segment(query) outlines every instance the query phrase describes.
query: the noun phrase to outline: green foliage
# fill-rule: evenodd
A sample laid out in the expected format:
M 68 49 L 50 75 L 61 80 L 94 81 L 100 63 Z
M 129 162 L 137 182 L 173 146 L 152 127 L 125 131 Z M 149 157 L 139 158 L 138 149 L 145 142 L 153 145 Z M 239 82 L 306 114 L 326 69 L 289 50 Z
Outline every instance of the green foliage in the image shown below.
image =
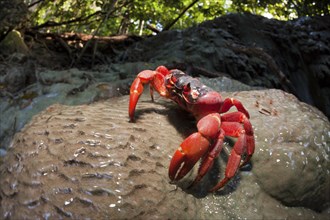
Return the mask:
M 237 12 L 241 13 L 246 12 L 263 15 L 270 15 L 275 18 L 285 20 L 301 16 L 322 15 L 329 14 L 330 9 L 328 0 L 234 0 L 184 0 L 180 1 L 174 0 L 54 0 L 25 0 L 25 3 L 30 6 L 30 24 L 32 28 L 43 29 L 43 31 L 58 32 L 76 32 L 102 35 L 123 34 L 151 34 L 152 32 L 150 25 L 160 30 L 164 28 L 181 29 L 195 25 L 206 20 L 210 20 L 229 12 Z
M 329 15 L 330 5 L 328 0 L 232 0 L 231 10 L 239 12 L 249 12 L 255 14 L 265 15 L 266 14 L 270 15 L 274 18 L 282 20 L 286 20 L 299 17 L 306 16 L 325 15 Z

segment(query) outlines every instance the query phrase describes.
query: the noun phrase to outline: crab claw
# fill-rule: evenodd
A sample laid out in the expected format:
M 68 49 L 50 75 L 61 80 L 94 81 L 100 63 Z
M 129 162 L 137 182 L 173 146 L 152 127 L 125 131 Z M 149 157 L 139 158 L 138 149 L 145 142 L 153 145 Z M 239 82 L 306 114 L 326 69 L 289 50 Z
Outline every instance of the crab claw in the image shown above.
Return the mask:
M 193 182 L 196 182 L 204 176 L 207 171 L 211 166 L 216 153 L 217 155 L 221 150 L 222 141 L 223 137 L 223 132 L 220 132 L 221 119 L 219 113 L 213 113 L 203 117 L 198 121 L 197 126 L 198 132 L 196 132 L 191 135 L 182 142 L 180 146 L 175 153 L 171 161 L 169 169 L 169 176 L 171 180 L 179 180 L 185 176 L 193 167 L 197 162 L 198 160 L 206 155 L 210 149 L 210 141 L 218 136 L 219 140 L 212 148 L 216 148 L 214 153 L 211 149 L 211 157 L 204 161 L 202 164 L 203 169 L 199 171 L 198 178 Z
M 169 75 L 169 71 L 166 67 L 162 66 L 159 66 L 155 71 L 149 70 L 145 70 L 139 73 L 133 82 L 130 88 L 129 114 L 130 121 L 134 121 L 134 116 L 135 110 L 138 100 L 142 93 L 144 89 L 144 85 L 150 83 L 150 92 L 152 100 L 153 100 L 153 89 L 155 89 L 161 96 L 166 97 L 168 96 L 168 93 L 164 84 L 164 78 L 168 73 Z
M 136 78 L 133 82 L 130 89 L 130 93 L 129 110 L 129 117 L 132 122 L 134 119 L 134 115 L 136 106 L 139 98 L 143 91 L 143 86 L 141 82 L 140 78 Z
M 151 86 L 153 86 L 154 83 L 153 82 L 154 78 L 157 73 L 157 72 L 149 70 L 145 70 L 141 72 L 140 72 L 135 79 L 131 85 L 130 90 L 129 112 L 130 121 L 134 121 L 134 115 L 136 106 L 139 98 L 143 92 L 144 88 L 144 84 L 146 84 L 151 82 Z
M 198 132 L 191 135 L 181 143 L 180 147 L 176 151 L 173 156 L 169 168 L 169 178 L 172 180 L 179 180 L 185 176 L 193 167 L 197 162 L 207 151 L 210 144 L 209 141 Z

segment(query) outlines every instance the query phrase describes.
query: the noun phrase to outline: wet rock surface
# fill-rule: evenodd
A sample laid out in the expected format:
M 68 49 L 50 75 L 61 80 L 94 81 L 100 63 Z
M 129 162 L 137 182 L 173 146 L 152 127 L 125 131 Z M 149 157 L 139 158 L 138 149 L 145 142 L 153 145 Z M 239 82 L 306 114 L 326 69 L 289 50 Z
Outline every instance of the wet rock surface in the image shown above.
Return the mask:
M 133 124 L 128 122 L 127 113 L 127 98 L 89 105 L 72 107 L 56 105 L 50 107 L 26 126 L 13 142 L 13 153 L 8 155 L 1 170 L 1 183 L 5 184 L 1 189 L 2 207 L 1 216 L 18 219 L 26 215 L 32 218 L 38 217 L 56 218 L 69 217 L 78 219 L 89 217 L 97 219 L 102 218 L 129 218 L 155 216 L 163 218 L 192 218 L 197 215 L 197 210 L 192 196 L 188 194 L 181 194 L 185 197 L 176 198 L 176 194 L 171 192 L 175 187 L 168 183 L 167 172 L 167 164 L 174 147 L 180 142 L 181 137 L 177 135 L 174 127 L 164 120 L 165 114 L 153 114 L 138 118 L 140 123 Z M 163 123 L 157 123 L 161 116 Z M 163 106 L 159 111 L 167 111 Z
M 0 184 L 1 218 L 19 219 L 23 217 L 32 219 L 39 218 L 167 218 L 231 219 L 235 218 L 262 219 L 285 218 L 298 219 L 325 219 L 330 215 L 329 182 L 329 165 L 330 125 L 325 116 L 313 107 L 300 102 L 293 96 L 278 90 L 263 90 L 228 93 L 222 93 L 224 97 L 234 97 L 242 101 L 249 111 L 256 138 L 256 150 L 250 165 L 242 169 L 224 189 L 212 194 L 206 192 L 222 178 L 232 140 L 228 139 L 220 156 L 211 171 L 200 183 L 191 189 L 186 189 L 195 176 L 196 169 L 176 185 L 169 183 L 167 171 L 171 156 L 185 137 L 195 130 L 195 124 L 192 118 L 172 103 L 158 98 L 154 104 L 145 94 L 138 105 L 136 123 L 129 123 L 127 113 L 128 97 L 124 96 L 87 105 L 71 106 L 53 105 L 34 117 L 15 137 L 0 169 Z

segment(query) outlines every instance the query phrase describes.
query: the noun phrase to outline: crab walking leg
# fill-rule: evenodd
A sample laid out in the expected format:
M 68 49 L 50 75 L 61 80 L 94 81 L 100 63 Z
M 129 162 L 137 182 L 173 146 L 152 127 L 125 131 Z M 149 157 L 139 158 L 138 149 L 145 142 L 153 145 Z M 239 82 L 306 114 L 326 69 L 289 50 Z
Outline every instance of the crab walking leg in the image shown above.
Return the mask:
M 224 101 L 222 106 L 220 110 L 220 113 L 224 113 L 228 111 L 232 106 L 235 106 L 239 112 L 241 112 L 245 114 L 247 118 L 250 118 L 248 111 L 245 109 L 241 102 L 236 99 L 232 98 L 226 98 Z
M 221 124 L 220 114 L 216 113 L 212 113 L 203 117 L 198 121 L 197 126 L 198 131 L 192 134 L 182 142 L 180 146 L 174 154 L 170 163 L 169 170 L 169 178 L 172 180 L 179 180 L 185 176 L 193 167 L 201 157 L 205 155 L 209 149 L 210 143 L 209 139 L 216 138 L 219 133 Z
M 246 137 L 246 157 L 244 161 L 240 166 L 241 167 L 248 163 L 250 160 L 254 152 L 255 148 L 255 143 L 253 129 L 251 124 L 249 120 L 246 115 L 240 112 L 232 112 L 234 113 L 229 113 L 222 115 L 221 119 L 222 121 L 233 122 L 238 122 L 242 124 L 244 128 Z
M 154 95 L 154 90 L 151 84 L 149 87 L 149 90 L 152 102 L 154 102 L 154 96 L 153 93 Z
M 202 179 L 209 170 L 210 170 L 213 165 L 215 157 L 216 159 L 220 153 L 222 149 L 223 143 L 225 137 L 225 133 L 221 128 L 219 134 L 211 149 L 205 156 L 202 161 L 198 171 L 198 174 L 195 179 L 189 187 L 191 187 L 193 186 Z
M 211 192 L 215 191 L 221 188 L 234 176 L 236 172 L 239 167 L 241 160 L 241 156 L 243 153 L 246 146 L 246 136 L 245 131 L 241 123 L 237 122 L 222 122 L 221 127 L 225 132 L 225 135 L 228 136 L 238 137 L 238 138 L 230 154 L 227 164 L 225 172 L 225 176 L 217 185 L 213 187 L 210 191 Z

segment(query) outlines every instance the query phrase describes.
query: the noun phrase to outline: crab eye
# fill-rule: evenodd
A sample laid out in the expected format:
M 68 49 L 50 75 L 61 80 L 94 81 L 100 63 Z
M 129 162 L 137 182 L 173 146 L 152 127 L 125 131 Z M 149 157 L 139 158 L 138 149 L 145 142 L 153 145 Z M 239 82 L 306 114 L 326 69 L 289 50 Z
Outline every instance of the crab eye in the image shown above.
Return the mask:
M 172 75 L 170 79 L 170 82 L 173 86 L 177 81 L 178 79 L 173 75 Z
M 182 94 L 184 99 L 189 103 L 193 103 L 197 101 L 200 95 L 200 93 L 197 88 L 194 87 L 192 88 L 190 83 L 186 84 L 183 88 Z
M 183 92 L 187 94 L 188 92 L 189 94 L 191 90 L 190 83 L 189 83 L 183 87 Z
M 171 74 L 172 75 L 168 75 L 166 78 L 166 87 L 169 89 L 174 87 L 176 82 L 177 82 L 177 78 Z

